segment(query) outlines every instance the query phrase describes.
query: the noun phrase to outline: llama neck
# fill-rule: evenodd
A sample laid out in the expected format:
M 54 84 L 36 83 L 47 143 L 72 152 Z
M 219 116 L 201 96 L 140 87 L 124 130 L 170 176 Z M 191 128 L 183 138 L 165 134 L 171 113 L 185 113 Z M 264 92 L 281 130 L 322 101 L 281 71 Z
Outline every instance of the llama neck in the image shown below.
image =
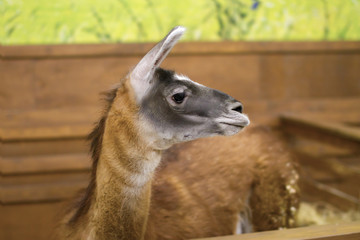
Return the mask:
M 155 170 L 159 163 L 161 158 L 161 153 L 146 146 L 147 145 L 139 135 L 136 126 L 134 126 L 134 115 L 130 114 L 130 108 L 125 112 L 110 111 L 107 118 L 103 137 L 101 152 L 97 168 L 96 177 L 95 202 L 94 200 L 90 212 L 90 225 L 95 239 L 143 239 L 149 211 L 149 206 L 151 194 L 151 180 Z

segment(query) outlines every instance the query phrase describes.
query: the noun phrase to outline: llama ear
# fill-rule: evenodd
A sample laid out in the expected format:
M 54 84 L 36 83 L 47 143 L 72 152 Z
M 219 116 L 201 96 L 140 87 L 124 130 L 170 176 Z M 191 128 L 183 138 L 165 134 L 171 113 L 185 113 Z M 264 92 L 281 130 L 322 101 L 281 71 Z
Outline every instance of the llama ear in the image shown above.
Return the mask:
M 165 38 L 151 49 L 140 61 L 135 67 L 130 74 L 130 81 L 133 88 L 135 92 L 138 104 L 151 86 L 151 80 L 155 72 L 156 68 L 158 68 L 167 55 L 183 34 L 185 32 L 185 28 L 181 26 L 177 26 L 171 30 Z

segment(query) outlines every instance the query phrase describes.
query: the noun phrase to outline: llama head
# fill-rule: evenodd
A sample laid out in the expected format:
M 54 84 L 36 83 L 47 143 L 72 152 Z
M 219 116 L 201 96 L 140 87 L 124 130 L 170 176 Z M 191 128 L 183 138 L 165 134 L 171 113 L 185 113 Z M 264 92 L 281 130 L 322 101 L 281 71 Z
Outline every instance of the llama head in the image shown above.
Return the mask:
M 148 136 L 149 142 L 155 149 L 165 149 L 176 143 L 214 135 L 233 135 L 249 124 L 249 120 L 247 116 L 242 113 L 242 104 L 228 95 L 219 91 L 206 87 L 195 82 L 183 75 L 176 74 L 175 72 L 162 69 L 158 67 L 185 31 L 185 27 L 176 27 L 171 30 L 167 36 L 147 53 L 129 74 L 130 84 L 135 94 L 135 98 L 136 103 L 139 107 L 139 123 L 142 134 Z

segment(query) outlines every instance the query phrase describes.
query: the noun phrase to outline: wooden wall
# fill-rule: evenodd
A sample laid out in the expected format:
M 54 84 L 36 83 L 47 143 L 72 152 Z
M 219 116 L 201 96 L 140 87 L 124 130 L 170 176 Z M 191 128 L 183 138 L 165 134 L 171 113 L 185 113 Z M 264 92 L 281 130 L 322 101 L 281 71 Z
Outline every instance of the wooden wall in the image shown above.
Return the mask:
M 0 213 L 0 239 L 47 239 L 54 227 L 56 218 L 64 202 L 87 184 L 90 163 L 85 138 L 101 109 L 99 93 L 107 89 L 125 75 L 150 48 L 153 44 L 109 44 L 103 45 L 16 46 L 0 46 Z M 278 115 L 285 112 L 294 112 L 311 116 L 323 116 L 330 120 L 342 120 L 346 118 L 348 122 L 360 122 L 359 112 L 360 96 L 360 42 L 317 42 L 293 43 L 289 42 L 263 43 L 221 42 L 223 43 L 181 43 L 176 46 L 171 54 L 163 64 L 164 68 L 174 69 L 201 83 L 228 93 L 244 103 L 245 109 L 253 122 L 265 122 L 276 120 Z
M 173 69 L 186 74 L 194 80 L 222 90 L 231 94 L 241 100 L 292 101 L 297 99 L 320 98 L 333 98 L 354 97 L 360 95 L 359 77 L 360 55 L 360 42 L 274 43 L 251 43 L 225 42 L 223 43 L 181 43 L 175 47 L 172 53 L 163 64 L 163 67 Z M 0 66 L 1 78 L 0 107 L 4 109 L 44 109 L 74 106 L 93 106 L 98 104 L 98 92 L 104 90 L 121 78 L 133 67 L 153 44 L 118 44 L 116 45 L 72 45 L 50 46 L 7 46 L 1 48 L 2 61 Z

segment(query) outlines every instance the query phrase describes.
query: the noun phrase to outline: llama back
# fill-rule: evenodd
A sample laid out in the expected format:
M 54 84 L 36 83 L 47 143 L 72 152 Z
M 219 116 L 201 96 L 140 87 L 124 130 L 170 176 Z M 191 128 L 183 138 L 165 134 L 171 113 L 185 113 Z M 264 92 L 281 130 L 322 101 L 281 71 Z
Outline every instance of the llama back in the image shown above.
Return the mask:
M 260 231 L 290 226 L 298 204 L 297 177 L 296 168 L 293 162 L 293 158 L 283 136 L 272 128 L 256 127 L 249 127 L 243 133 L 230 137 L 217 137 L 202 139 L 177 145 L 165 152 L 161 165 L 154 179 L 150 213 L 148 226 L 147 239 L 185 239 L 189 237 L 198 237 L 217 236 L 248 232 L 253 230 Z

